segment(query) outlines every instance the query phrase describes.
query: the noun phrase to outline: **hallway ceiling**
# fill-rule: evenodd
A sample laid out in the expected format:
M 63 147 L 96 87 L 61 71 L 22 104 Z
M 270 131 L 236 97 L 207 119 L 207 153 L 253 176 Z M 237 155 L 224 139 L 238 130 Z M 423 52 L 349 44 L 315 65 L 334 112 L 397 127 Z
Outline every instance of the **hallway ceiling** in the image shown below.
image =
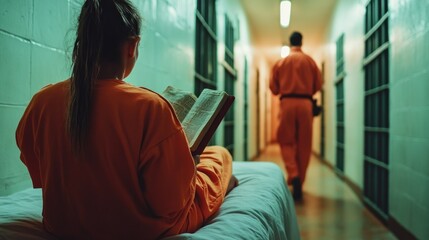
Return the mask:
M 271 64 L 280 58 L 280 48 L 283 43 L 289 45 L 289 35 L 294 31 L 300 31 L 303 35 L 303 48 L 306 52 L 310 52 L 318 46 L 323 41 L 325 29 L 329 24 L 333 9 L 337 0 L 291 0 L 291 17 L 289 27 L 283 29 L 280 25 L 280 0 L 240 0 L 243 6 L 249 21 L 252 43 L 256 55 L 260 57 L 266 57 Z

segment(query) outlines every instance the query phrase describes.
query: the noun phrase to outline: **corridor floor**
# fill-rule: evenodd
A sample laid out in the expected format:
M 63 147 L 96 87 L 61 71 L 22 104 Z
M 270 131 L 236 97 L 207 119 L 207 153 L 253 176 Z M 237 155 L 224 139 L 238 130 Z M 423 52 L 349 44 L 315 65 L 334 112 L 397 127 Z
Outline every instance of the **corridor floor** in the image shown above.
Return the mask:
M 396 238 L 384 225 L 367 210 L 356 195 L 333 171 L 322 164 L 317 158 L 312 157 L 307 174 L 307 178 L 303 188 L 303 200 L 295 204 L 302 240 L 334 240 L 338 239 L 345 240 L 367 240 L 371 239 L 378 240 L 392 240 Z M 270 161 L 276 163 L 284 170 L 284 165 L 281 159 L 278 144 L 274 144 L 268 146 L 265 150 L 255 161 Z

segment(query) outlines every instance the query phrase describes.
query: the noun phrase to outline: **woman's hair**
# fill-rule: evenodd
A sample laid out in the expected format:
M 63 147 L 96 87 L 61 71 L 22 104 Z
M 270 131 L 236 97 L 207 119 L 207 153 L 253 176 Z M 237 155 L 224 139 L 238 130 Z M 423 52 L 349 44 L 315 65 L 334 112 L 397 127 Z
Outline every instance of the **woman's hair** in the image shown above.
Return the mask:
M 85 147 L 91 114 L 94 83 L 98 76 L 101 63 L 106 62 L 117 62 L 120 57 L 120 47 L 122 43 L 130 37 L 140 35 L 141 19 L 138 12 L 129 0 L 86 0 L 82 7 L 80 15 L 78 19 L 78 23 L 72 58 L 72 68 L 70 92 L 70 99 L 67 120 L 67 128 L 75 152 L 81 152 Z

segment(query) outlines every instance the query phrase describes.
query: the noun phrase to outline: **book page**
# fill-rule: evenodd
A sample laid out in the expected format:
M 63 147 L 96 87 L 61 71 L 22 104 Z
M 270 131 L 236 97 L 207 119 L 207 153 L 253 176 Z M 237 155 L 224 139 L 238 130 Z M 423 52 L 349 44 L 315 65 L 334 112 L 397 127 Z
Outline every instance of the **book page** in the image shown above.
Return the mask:
M 178 89 L 175 88 L 171 86 L 168 86 L 161 94 L 162 96 L 168 100 L 174 109 L 177 116 L 180 122 L 184 122 L 183 121 L 190 110 L 194 104 L 196 102 L 197 98 L 193 93 Z
M 185 131 L 187 139 L 188 139 L 191 151 L 195 150 L 201 140 L 204 136 L 210 124 L 216 116 L 219 111 L 222 107 L 227 98 L 228 94 L 226 92 L 213 90 L 209 89 L 204 89 L 191 110 L 185 118 L 182 123 L 182 125 Z

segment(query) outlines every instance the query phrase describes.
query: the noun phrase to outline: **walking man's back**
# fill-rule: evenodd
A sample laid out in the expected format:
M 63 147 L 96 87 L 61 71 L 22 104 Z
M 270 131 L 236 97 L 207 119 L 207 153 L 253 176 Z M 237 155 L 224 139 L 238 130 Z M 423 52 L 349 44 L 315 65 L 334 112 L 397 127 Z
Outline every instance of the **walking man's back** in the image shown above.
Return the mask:
M 313 118 L 312 109 L 312 96 L 321 89 L 321 74 L 314 60 L 309 56 L 302 52 L 301 48 L 302 44 L 302 36 L 299 32 L 295 32 L 290 36 L 291 50 L 290 55 L 276 63 L 272 71 L 272 76 L 270 80 L 270 89 L 274 95 L 279 95 L 281 100 L 280 103 L 279 126 L 277 134 L 277 138 L 280 145 L 282 157 L 285 164 L 288 175 L 288 184 L 293 184 L 293 197 L 298 200 L 302 197 L 302 192 L 301 187 L 304 181 L 311 153 L 312 131 L 312 122 Z

